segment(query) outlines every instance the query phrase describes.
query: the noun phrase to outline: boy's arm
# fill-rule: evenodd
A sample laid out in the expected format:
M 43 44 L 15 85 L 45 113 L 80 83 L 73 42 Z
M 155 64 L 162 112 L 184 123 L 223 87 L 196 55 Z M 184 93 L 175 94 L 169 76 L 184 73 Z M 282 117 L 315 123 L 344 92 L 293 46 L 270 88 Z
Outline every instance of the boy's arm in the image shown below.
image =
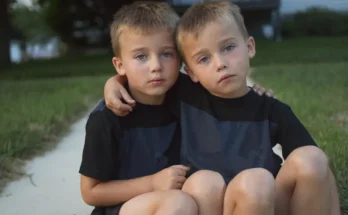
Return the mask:
M 106 182 L 102 182 L 96 179 L 95 179 L 81 175 L 81 192 L 84 200 L 87 204 L 95 206 L 111 206 L 119 204 L 127 201 L 139 195 L 157 190 L 181 189 L 183 184 L 186 180 L 186 176 L 188 169 L 190 168 L 182 165 L 174 165 L 160 171 L 155 174 L 138 178 L 126 180 L 115 180 Z
M 80 179 L 80 187 L 83 200 L 89 205 L 98 206 L 112 206 L 126 201 L 138 195 L 148 192 L 152 190 L 151 180 L 151 176 L 130 180 L 117 180 L 118 164 L 118 140 L 113 137 L 118 135 L 116 124 L 109 124 L 112 122 L 116 121 L 117 118 L 110 120 L 109 112 L 95 112 L 90 115 L 86 125 L 86 132 L 82 163 L 80 169 L 81 178 Z
M 81 174 L 80 187 L 83 200 L 88 204 L 98 206 L 114 205 L 118 204 L 123 197 L 119 195 L 116 196 L 113 184 L 107 184 L 105 182 L 117 179 L 118 165 L 118 140 L 113 137 L 117 135 L 116 124 L 110 124 L 118 119 L 110 120 L 111 114 L 105 111 L 100 111 L 96 111 L 91 113 L 86 124 L 86 131 L 84 148 L 83 149 L 82 160 L 79 172 Z M 110 199 L 111 193 L 114 193 L 114 197 Z
M 316 147 L 317 145 L 311 136 L 308 131 L 302 123 L 294 113 L 290 107 L 276 100 L 277 104 L 273 112 L 277 119 L 277 125 L 278 127 L 276 135 L 276 140 L 282 147 L 282 153 L 285 160 L 289 154 L 294 150 L 299 147 L 311 145 Z
M 124 87 L 125 83 L 126 85 L 127 80 L 126 76 L 116 75 L 108 79 L 104 87 L 104 92 L 105 102 L 108 108 L 112 110 L 116 115 L 120 116 L 124 116 L 128 114 L 133 109 L 131 108 L 135 106 L 135 102 Z M 121 101 L 124 99 L 125 103 Z
M 127 115 L 131 110 L 132 112 L 132 107 L 134 107 L 136 102 L 132 98 L 124 87 L 125 83 L 126 85 L 127 80 L 126 76 L 125 76 L 116 75 L 108 79 L 104 87 L 104 94 L 105 102 L 108 108 L 112 110 L 115 114 L 119 116 L 123 116 Z M 273 97 L 273 91 L 271 90 L 266 90 L 261 86 L 257 84 L 254 84 L 252 88 L 252 89 L 260 95 L 264 95 L 264 94 L 269 97 Z
M 105 182 L 100 182 L 99 180 L 82 175 L 81 176 L 81 193 L 84 200 L 87 204 L 94 206 L 101 206 L 99 207 L 107 206 L 111 206 L 119 204 L 127 201 L 136 196 L 152 191 L 152 182 L 151 176 L 147 176 L 135 179 L 127 180 L 117 180 Z

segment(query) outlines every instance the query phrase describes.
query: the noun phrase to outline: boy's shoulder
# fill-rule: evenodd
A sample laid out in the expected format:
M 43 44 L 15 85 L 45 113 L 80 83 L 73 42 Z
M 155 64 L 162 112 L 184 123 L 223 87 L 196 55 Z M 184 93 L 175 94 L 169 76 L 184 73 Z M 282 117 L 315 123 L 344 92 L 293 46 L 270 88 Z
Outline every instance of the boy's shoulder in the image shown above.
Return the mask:
M 101 99 L 95 106 L 91 111 L 88 116 L 87 123 L 87 125 L 92 123 L 101 125 L 111 127 L 118 124 L 119 122 L 119 117 L 116 115 L 107 107 L 104 99 Z
M 292 110 L 290 106 L 286 103 L 276 98 L 271 97 L 264 95 L 260 96 L 255 92 L 252 93 L 255 94 L 254 99 L 255 102 L 256 100 L 259 106 L 259 109 L 263 109 L 271 119 L 278 120 L 287 116 L 290 114 L 292 114 Z
M 260 96 L 260 95 L 255 92 L 255 91 L 251 89 L 252 90 L 250 90 L 253 95 L 254 102 L 255 101 L 261 102 L 260 103 L 268 108 L 275 109 L 286 109 L 290 108 L 290 106 L 284 102 L 276 98 L 265 95 L 265 94 Z

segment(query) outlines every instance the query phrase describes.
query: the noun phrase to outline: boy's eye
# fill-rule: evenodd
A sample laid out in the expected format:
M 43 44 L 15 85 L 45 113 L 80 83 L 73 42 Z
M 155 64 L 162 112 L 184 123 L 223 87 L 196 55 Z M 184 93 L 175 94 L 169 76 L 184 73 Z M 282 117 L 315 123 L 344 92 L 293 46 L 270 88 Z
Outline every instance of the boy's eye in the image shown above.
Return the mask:
M 140 54 L 136 56 L 136 59 L 143 60 L 145 60 L 147 56 L 143 54 Z
M 173 54 L 169 52 L 166 52 L 162 53 L 162 56 L 166 58 L 174 56 L 173 55 Z
M 225 47 L 224 50 L 225 51 L 230 51 L 235 47 L 233 45 L 229 45 Z
M 199 63 L 204 63 L 208 62 L 209 58 L 205 56 L 203 58 L 202 56 L 199 60 Z

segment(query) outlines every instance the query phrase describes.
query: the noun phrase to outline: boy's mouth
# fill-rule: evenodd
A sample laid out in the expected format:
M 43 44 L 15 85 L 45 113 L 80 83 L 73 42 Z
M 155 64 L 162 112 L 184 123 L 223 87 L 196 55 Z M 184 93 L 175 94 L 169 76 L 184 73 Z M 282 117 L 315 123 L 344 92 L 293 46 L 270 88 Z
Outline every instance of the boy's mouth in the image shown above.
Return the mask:
M 162 78 L 156 78 L 149 81 L 150 84 L 158 85 L 161 84 L 166 80 Z
M 224 74 L 226 75 L 221 76 L 218 82 L 219 83 L 226 81 L 232 78 L 236 77 L 236 75 L 228 74 Z

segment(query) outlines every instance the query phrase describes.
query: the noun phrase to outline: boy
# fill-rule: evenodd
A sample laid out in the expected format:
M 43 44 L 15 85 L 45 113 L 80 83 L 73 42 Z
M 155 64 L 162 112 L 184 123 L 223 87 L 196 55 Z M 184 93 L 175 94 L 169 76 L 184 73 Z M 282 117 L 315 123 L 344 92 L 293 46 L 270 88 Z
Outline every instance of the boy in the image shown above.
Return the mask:
M 156 214 L 198 215 L 196 202 L 188 195 L 180 190 L 186 179 L 188 168 L 182 165 L 173 165 L 179 163 L 179 142 L 175 117 L 166 110 L 165 95 L 177 79 L 180 62 L 173 39 L 176 26 L 179 18 L 169 5 L 162 3 L 153 3 L 136 3 L 124 7 L 117 12 L 111 27 L 111 36 L 114 54 L 112 61 L 115 68 L 120 75 L 127 76 L 128 82 L 127 88 L 138 103 L 137 107 L 134 112 L 125 117 L 120 118 L 113 114 L 105 105 L 104 101 L 100 102 L 90 115 L 86 127 L 86 135 L 82 163 L 80 168 L 81 180 L 81 194 L 86 203 L 95 207 L 92 214 L 130 215 L 135 214 L 151 215 Z
M 249 69 L 249 59 L 255 56 L 255 41 L 248 34 L 238 7 L 226 1 L 216 1 L 195 4 L 187 10 L 179 22 L 176 38 L 178 48 L 186 65 L 185 70 L 194 84 L 182 75 L 176 83 L 182 135 L 181 162 L 198 171 L 188 178 L 182 190 L 190 188 L 189 192 L 195 199 L 199 207 L 200 214 L 286 214 L 324 214 L 340 214 L 338 196 L 334 178 L 329 166 L 325 153 L 318 148 L 306 129 L 286 104 L 269 97 L 259 97 L 246 86 L 246 79 Z M 272 149 L 277 143 L 281 144 L 285 161 L 283 165 L 281 159 L 273 153 Z M 114 91 L 119 92 L 117 83 L 108 82 Z M 214 203 L 203 196 L 219 196 Z M 106 99 L 115 100 L 113 94 L 105 95 Z M 226 191 L 222 188 L 225 181 L 228 185 Z M 210 189 L 216 186 L 222 189 Z M 214 186 L 206 186 L 212 182 Z

